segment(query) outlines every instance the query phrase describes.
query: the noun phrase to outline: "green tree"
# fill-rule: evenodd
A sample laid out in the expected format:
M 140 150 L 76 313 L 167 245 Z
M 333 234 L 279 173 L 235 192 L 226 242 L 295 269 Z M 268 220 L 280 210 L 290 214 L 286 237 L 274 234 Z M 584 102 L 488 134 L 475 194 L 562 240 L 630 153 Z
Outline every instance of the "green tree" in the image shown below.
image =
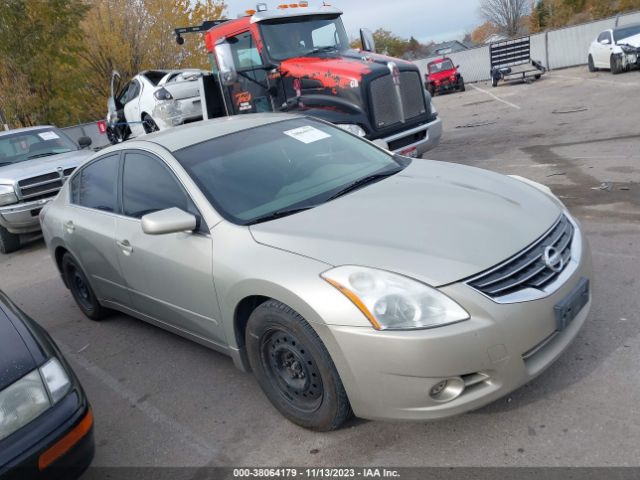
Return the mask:
M 46 1 L 4 0 L 0 13 L 0 107 L 9 124 L 16 126 L 50 123 L 66 124 L 77 120 L 81 106 L 66 101 L 78 90 L 80 80 L 74 73 L 78 65 L 78 52 L 82 50 L 82 36 L 77 26 L 87 9 L 82 0 L 50 0 Z

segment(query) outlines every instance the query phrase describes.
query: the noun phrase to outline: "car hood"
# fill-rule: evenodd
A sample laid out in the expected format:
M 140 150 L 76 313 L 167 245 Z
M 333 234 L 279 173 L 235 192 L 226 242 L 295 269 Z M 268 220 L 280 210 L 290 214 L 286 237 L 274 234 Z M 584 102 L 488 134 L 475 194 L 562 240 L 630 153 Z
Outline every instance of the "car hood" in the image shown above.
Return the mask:
M 446 79 L 453 75 L 456 75 L 457 71 L 456 69 L 448 69 L 450 70 L 446 70 L 435 73 L 432 73 L 428 75 L 428 79 L 432 81 Z
M 65 169 L 79 166 L 96 152 L 89 150 L 77 150 L 70 152 L 24 161 L 9 165 L 0 166 L 0 184 L 11 184 L 16 182 L 21 179 L 28 178 L 56 171 L 59 168 Z
M 615 43 L 620 44 L 626 44 L 630 45 L 634 47 L 640 47 L 640 34 L 636 34 L 626 38 L 620 39 Z
M 33 370 L 37 367 L 36 363 L 28 348 L 14 325 L 0 307 L 0 391 Z
M 494 266 L 517 253 L 542 235 L 561 214 L 561 207 L 549 197 L 533 187 L 518 180 L 480 169 L 435 161 L 416 160 L 404 170 L 393 176 L 307 211 L 250 227 L 255 240 L 262 244 L 286 250 L 334 265 L 363 265 L 400 273 L 420 280 L 433 286 L 440 286 L 466 278 Z
M 341 88 L 345 89 L 352 88 L 359 83 L 366 77 L 372 78 L 389 73 L 388 62 L 395 62 L 401 70 L 415 70 L 415 66 L 409 62 L 402 60 L 378 54 L 353 50 L 339 52 L 328 52 L 310 56 L 290 58 L 281 62 L 280 68 L 283 75 L 298 78 L 307 78 L 319 82 L 323 87 L 332 88 Z

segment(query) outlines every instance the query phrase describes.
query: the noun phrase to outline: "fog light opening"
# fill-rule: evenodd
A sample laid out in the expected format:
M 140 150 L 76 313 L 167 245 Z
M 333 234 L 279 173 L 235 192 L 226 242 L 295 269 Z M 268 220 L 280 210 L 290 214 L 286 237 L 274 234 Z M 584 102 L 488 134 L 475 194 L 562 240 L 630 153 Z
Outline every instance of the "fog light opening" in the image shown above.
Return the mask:
M 465 386 L 464 381 L 459 377 L 451 377 L 453 378 L 448 378 L 441 381 L 432 386 L 429 393 L 432 400 L 443 403 L 444 402 L 448 402 L 453 400 L 460 396 L 464 390 Z

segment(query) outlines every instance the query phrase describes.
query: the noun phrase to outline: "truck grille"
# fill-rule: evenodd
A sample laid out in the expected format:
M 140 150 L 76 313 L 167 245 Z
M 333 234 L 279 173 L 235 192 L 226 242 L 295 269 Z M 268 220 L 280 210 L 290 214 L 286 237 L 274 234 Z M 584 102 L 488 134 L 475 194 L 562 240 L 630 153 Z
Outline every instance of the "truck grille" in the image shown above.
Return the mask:
M 370 93 L 374 123 L 378 129 L 388 127 L 417 117 L 426 113 L 426 110 L 420 77 L 417 72 L 400 72 L 400 91 L 402 102 L 402 110 L 398 102 L 395 92 L 395 87 L 391 74 L 373 80 L 370 86 Z M 404 110 L 404 118 L 401 111 Z
M 18 183 L 20 198 L 26 201 L 32 201 L 55 196 L 58 192 L 66 179 L 76 169 L 73 167 L 66 169 L 20 180 Z
M 574 233 L 573 225 L 566 216 L 562 215 L 556 223 L 540 238 L 530 246 L 502 264 L 481 274 L 468 282 L 470 286 L 493 298 L 500 297 L 528 288 L 542 289 L 556 279 L 567 265 L 571 257 L 571 244 Z M 562 257 L 564 263 L 561 271 L 554 271 L 544 263 L 543 258 L 544 249 L 549 246 L 555 247 Z

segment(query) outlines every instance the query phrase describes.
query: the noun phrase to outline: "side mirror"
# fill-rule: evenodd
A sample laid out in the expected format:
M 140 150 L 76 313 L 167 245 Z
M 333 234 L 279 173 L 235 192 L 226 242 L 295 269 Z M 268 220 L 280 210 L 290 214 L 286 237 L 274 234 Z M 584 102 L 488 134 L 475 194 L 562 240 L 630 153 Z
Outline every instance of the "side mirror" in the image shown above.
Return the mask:
M 196 217 L 178 208 L 171 208 L 151 213 L 143 216 L 141 221 L 143 233 L 151 235 L 158 235 L 182 232 L 187 231 L 195 231 L 197 224 Z
M 362 46 L 362 50 L 375 53 L 376 50 L 375 41 L 373 34 L 369 29 L 360 29 L 360 37 Z
M 611 43 L 609 39 L 606 38 L 600 41 L 600 43 L 604 45 L 609 45 Z
M 215 45 L 215 53 L 222 85 L 229 86 L 236 82 L 238 76 L 232 53 L 231 46 L 228 42 L 224 41 Z
M 456 65 L 456 69 L 460 69 L 460 65 Z
M 90 137 L 86 136 L 83 136 L 79 138 L 78 141 L 79 146 L 83 149 L 90 147 L 91 143 L 92 145 L 92 140 Z

